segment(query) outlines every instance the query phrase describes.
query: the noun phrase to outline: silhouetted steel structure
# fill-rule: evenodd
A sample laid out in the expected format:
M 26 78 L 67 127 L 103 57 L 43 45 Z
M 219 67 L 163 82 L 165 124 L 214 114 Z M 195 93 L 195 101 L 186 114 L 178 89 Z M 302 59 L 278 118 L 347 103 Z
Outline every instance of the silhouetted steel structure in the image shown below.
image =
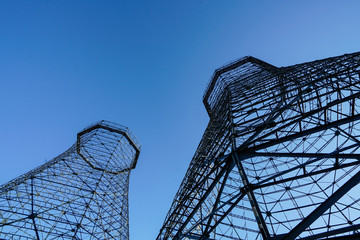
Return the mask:
M 81 131 L 77 136 L 77 142 L 68 150 L 56 158 L 0 187 L 0 239 L 129 239 L 128 204 L 128 197 L 129 177 L 131 169 L 135 168 L 140 151 L 140 145 L 132 133 L 125 127 L 106 121 L 101 121 Z
M 357 185 L 360 178 L 360 53 L 355 53 L 286 67 L 278 68 L 253 57 L 246 57 L 216 70 L 205 93 L 203 100 L 210 118 L 209 123 L 163 225 L 157 239 L 340 239 L 347 234 L 347 239 L 359 237 L 360 219 L 360 186 Z

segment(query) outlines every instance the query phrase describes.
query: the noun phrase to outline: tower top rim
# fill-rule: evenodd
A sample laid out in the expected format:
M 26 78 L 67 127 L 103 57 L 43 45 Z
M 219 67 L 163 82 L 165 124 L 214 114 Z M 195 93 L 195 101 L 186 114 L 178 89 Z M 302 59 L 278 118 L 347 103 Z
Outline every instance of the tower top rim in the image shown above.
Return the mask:
M 110 121 L 102 120 L 92 124 L 81 131 L 77 134 L 77 142 L 80 143 L 81 139 L 82 136 L 93 131 L 97 129 L 104 129 L 108 131 L 117 133 L 123 135 L 134 149 L 136 153 L 133 162 L 130 169 L 134 169 L 136 166 L 140 152 L 141 148 L 141 146 L 139 142 L 133 133 L 128 128 L 124 126 Z
M 260 68 L 268 72 L 278 72 L 279 68 L 259 59 L 251 56 L 245 56 L 245 57 L 238 59 L 227 64 L 217 69 L 216 69 L 207 86 L 205 92 L 203 96 L 203 102 L 207 111 L 210 117 L 212 111 L 210 102 L 210 98 L 212 94 L 216 94 L 216 86 L 221 77 L 224 73 L 228 72 L 245 65 L 247 65 L 245 64 L 251 65 L 246 67 L 248 71 L 255 71 L 252 67 Z

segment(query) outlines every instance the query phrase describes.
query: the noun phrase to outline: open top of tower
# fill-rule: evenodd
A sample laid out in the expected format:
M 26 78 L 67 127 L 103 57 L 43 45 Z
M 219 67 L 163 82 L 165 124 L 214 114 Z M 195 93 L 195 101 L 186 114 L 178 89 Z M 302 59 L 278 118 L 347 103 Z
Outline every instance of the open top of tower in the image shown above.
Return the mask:
M 215 71 L 207 87 L 203 97 L 203 102 L 210 117 L 217 112 L 217 108 L 223 101 L 226 96 L 225 94 L 250 95 L 257 95 L 257 91 L 266 86 L 271 82 L 276 81 L 275 77 L 280 75 L 284 78 L 290 81 L 296 81 L 300 85 L 309 83 L 309 79 L 323 79 L 329 77 L 332 71 L 336 71 L 336 74 L 358 67 L 358 61 L 360 57 L 360 52 L 350 53 L 339 56 L 327 58 L 280 68 L 274 66 L 256 58 L 249 56 L 236 60 L 216 70 Z M 269 79 L 273 79 L 273 81 L 269 81 Z
M 89 165 L 95 169 L 104 171 L 116 174 L 136 168 L 137 161 L 140 153 L 140 145 L 138 141 L 128 128 L 118 124 L 102 120 L 86 128 L 77 134 L 77 152 Z
M 258 81 L 262 80 L 267 77 L 272 76 L 278 72 L 278 68 L 274 66 L 256 58 L 249 56 L 245 57 L 230 63 L 216 70 L 215 71 L 206 89 L 205 93 L 203 97 L 203 102 L 210 117 L 214 112 L 214 110 L 223 96 L 226 91 L 226 89 L 231 88 L 232 85 L 236 85 L 238 89 L 240 85 L 244 87 L 244 89 L 248 89 Z

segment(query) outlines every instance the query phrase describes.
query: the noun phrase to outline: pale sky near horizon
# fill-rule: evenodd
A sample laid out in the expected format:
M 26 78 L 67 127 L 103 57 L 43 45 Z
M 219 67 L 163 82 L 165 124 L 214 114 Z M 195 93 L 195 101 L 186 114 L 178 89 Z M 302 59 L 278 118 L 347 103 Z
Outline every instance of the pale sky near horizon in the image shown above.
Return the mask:
M 100 1 L 91 0 L 61 1 L 48 0 L 36 1 L 0 0 L 0 133 L 0 185 L 38 166 L 62 153 L 75 143 L 77 133 L 87 126 L 102 119 L 112 121 L 128 127 L 139 138 L 142 148 L 136 169 L 132 171 L 130 179 L 130 238 L 134 240 L 155 239 L 160 229 L 208 121 L 208 117 L 202 102 L 202 95 L 215 69 L 235 59 L 251 55 L 278 67 L 360 51 L 360 2 L 355 0 L 343 1 L 339 0 L 265 1 L 226 0 L 178 1 L 165 0 L 153 1 L 108 0 Z

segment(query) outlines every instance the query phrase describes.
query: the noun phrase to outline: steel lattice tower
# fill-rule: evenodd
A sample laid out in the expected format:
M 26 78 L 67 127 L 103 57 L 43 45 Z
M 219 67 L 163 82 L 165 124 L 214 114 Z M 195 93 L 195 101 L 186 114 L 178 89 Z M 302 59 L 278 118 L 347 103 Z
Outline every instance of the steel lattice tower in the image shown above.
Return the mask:
M 5 184 L 0 187 L 0 239 L 125 239 L 129 239 L 128 205 L 128 197 L 129 177 L 131 169 L 135 168 L 140 151 L 140 146 L 134 135 L 125 127 L 106 121 L 102 121 L 88 127 L 78 134 L 76 144 L 59 156 L 37 168 Z
M 360 175 L 360 52 L 291 66 L 278 68 L 252 57 L 246 57 L 216 70 L 206 90 L 203 100 L 210 118 L 208 125 L 164 222 L 157 239 L 338 239 L 359 239 L 360 222 Z

